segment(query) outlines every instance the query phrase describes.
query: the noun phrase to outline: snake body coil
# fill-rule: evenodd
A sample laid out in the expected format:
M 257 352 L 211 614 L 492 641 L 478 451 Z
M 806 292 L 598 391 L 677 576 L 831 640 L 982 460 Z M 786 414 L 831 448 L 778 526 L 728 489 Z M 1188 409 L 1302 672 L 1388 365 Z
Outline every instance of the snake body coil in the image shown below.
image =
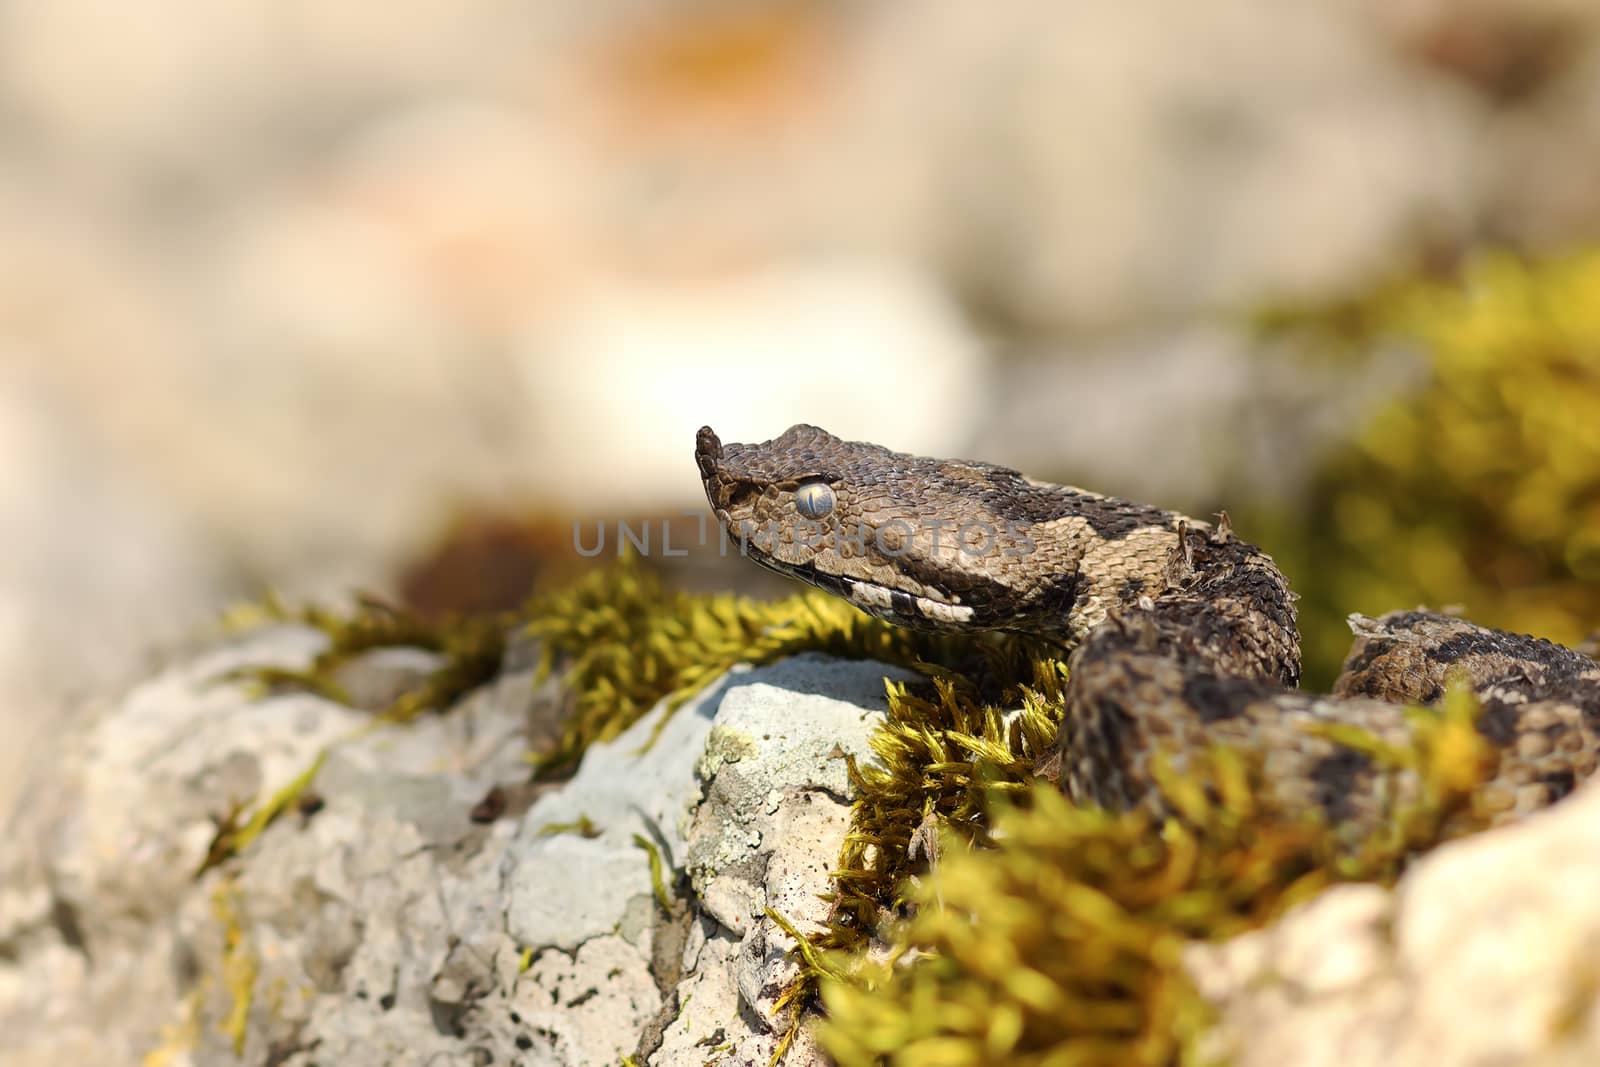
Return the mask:
M 1350 619 L 1357 638 L 1331 697 L 1299 693 L 1300 655 L 1293 594 L 1270 557 L 1233 534 L 1225 518 L 1214 526 L 1154 507 L 1032 479 L 993 464 L 911 456 L 800 424 L 766 443 L 723 445 L 708 426 L 697 435 L 696 458 L 711 507 L 725 530 L 758 563 L 842 597 L 875 616 L 913 628 L 1010 630 L 1073 645 L 1060 747 L 1062 787 L 1076 799 L 1121 809 L 1152 798 L 1151 759 L 1159 751 L 1181 768 L 1187 758 L 1216 742 L 1259 752 L 1265 778 L 1280 801 L 1358 828 L 1417 785 L 1323 727 L 1349 725 L 1383 742 L 1404 745 L 1412 729 L 1403 705 L 1439 701 L 1450 678 L 1463 678 L 1482 702 L 1477 731 L 1493 744 L 1498 766 L 1472 799 L 1479 817 L 1497 823 L 1553 803 L 1595 772 L 1600 745 L 1600 663 L 1563 646 L 1421 610 Z

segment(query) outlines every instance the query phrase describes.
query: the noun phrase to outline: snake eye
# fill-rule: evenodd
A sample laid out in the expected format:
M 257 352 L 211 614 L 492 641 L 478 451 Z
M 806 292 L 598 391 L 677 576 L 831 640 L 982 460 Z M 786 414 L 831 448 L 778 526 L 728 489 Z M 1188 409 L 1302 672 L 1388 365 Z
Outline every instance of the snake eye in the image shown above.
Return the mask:
M 815 520 L 822 519 L 832 512 L 835 505 L 835 495 L 830 486 L 824 482 L 816 481 L 800 485 L 795 493 L 795 507 L 804 518 Z

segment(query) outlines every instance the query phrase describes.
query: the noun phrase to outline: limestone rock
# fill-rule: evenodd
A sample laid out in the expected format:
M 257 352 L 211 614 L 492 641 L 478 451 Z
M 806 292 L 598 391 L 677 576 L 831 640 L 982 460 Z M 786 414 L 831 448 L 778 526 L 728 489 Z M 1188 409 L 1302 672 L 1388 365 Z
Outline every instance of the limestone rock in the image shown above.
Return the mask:
M 786 1025 L 771 1003 L 793 973 L 786 939 L 764 916 L 770 906 L 806 930 L 825 918 L 824 891 L 848 821 L 844 753 L 869 760 L 867 740 L 883 709 L 883 677 L 908 677 L 898 669 L 813 655 L 725 675 L 670 717 L 659 707 L 613 742 L 593 745 L 576 775 L 484 825 L 473 818 L 490 787 L 525 782 L 525 727 L 537 694 L 525 662 L 444 714 L 424 716 L 404 727 L 374 728 L 368 715 L 307 694 L 253 699 L 226 675 L 242 665 L 303 666 L 320 645 L 314 632 L 287 626 L 262 632 L 162 673 L 103 710 L 75 741 L 47 791 L 35 793 L 0 848 L 0 1022 L 9 1065 L 97 1062 L 416 1064 L 434 1062 L 608 1065 L 641 1052 L 651 1064 L 700 1064 L 719 1046 L 743 1062 L 767 1059 Z M 277 791 L 326 751 L 310 803 L 282 816 L 236 859 L 195 878 L 218 816 L 228 805 Z M 365 667 L 374 683 L 422 665 L 404 656 Z M 645 842 L 658 853 L 670 909 L 658 902 Z M 817 1061 L 804 1034 L 785 1060 L 792 1065 Z

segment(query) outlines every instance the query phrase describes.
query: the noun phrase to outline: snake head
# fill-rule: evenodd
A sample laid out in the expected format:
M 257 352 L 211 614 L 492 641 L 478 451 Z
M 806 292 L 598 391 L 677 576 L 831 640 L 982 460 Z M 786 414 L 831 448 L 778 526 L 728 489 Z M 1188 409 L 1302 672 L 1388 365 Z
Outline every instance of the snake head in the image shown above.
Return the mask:
M 801 424 L 759 444 L 724 444 L 710 427 L 702 427 L 696 437 L 696 460 L 710 505 L 731 545 L 758 564 L 840 596 L 873 615 L 904 625 L 924 629 L 986 628 L 1049 632 L 1062 626 L 1078 593 L 1075 566 L 1060 537 L 1036 542 L 1030 529 L 1054 504 L 1017 472 L 989 465 L 912 456 L 869 443 L 845 441 L 816 426 Z
M 696 440 L 696 460 L 712 509 L 725 524 L 776 520 L 782 516 L 784 510 L 771 504 L 785 492 L 792 494 L 803 484 L 829 485 L 829 478 L 822 469 L 829 465 L 837 479 L 839 466 L 828 463 L 835 450 L 829 446 L 845 444 L 817 427 L 797 424 L 777 439 L 758 445 L 731 444 L 725 447 L 710 426 L 700 428 Z

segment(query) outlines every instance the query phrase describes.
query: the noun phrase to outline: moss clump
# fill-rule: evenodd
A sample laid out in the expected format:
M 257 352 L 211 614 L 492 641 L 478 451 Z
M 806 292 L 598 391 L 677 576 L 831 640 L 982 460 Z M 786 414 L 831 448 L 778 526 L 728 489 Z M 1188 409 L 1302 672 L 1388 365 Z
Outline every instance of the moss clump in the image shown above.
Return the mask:
M 1320 473 L 1305 513 L 1280 518 L 1263 538 L 1300 591 L 1308 670 L 1313 684 L 1332 677 L 1350 640 L 1342 618 L 1353 609 L 1373 614 L 1422 604 L 1461 604 L 1477 622 L 1573 643 L 1600 623 L 1600 250 L 1537 262 L 1496 254 L 1475 261 L 1457 281 L 1388 284 L 1360 305 L 1277 325 L 1349 352 L 1368 350 L 1381 340 L 1406 342 L 1422 350 L 1431 373 L 1422 389 L 1389 405 Z
M 337 670 L 360 655 L 379 648 L 414 647 L 439 653 L 444 661 L 423 683 L 401 694 L 379 717 L 401 723 L 428 710 L 441 710 L 499 673 L 509 642 L 519 631 L 538 643 L 541 675 L 559 672 L 576 701 L 555 748 L 531 757 L 542 775 L 570 770 L 592 742 L 615 738 L 664 698 L 674 707 L 738 662 L 763 664 L 807 649 L 915 667 L 928 658 L 947 662 L 968 659 L 981 640 L 916 634 L 865 616 L 835 598 L 812 590 L 769 603 L 732 595 L 693 595 L 666 588 L 654 572 L 628 559 L 555 591 L 534 597 L 516 611 L 433 618 L 365 596 L 347 613 L 318 606 L 288 607 L 274 599 L 236 611 L 229 622 L 236 627 L 268 621 L 306 624 L 326 634 L 328 644 L 307 669 L 251 668 L 239 674 L 268 688 L 300 688 L 348 703 Z
M 514 615 L 507 612 L 433 618 L 364 595 L 351 612 L 343 613 L 317 605 L 289 607 L 274 597 L 235 609 L 224 622 L 233 629 L 269 622 L 294 622 L 313 627 L 328 637 L 328 644 L 307 669 L 251 668 L 238 674 L 267 688 L 301 688 L 347 704 L 349 698 L 336 678 L 337 669 L 364 653 L 383 648 L 410 647 L 438 653 L 444 661 L 422 684 L 401 694 L 380 716 L 387 721 L 404 722 L 428 710 L 443 709 L 474 688 L 493 679 L 501 665 Z
M 883 907 L 900 903 L 890 895 L 935 847 L 934 826 L 968 841 L 983 840 L 994 805 L 1023 791 L 1034 778 L 1034 765 L 1052 751 L 1060 720 L 1065 664 L 1057 659 L 1030 660 L 1031 682 L 1003 692 L 999 704 L 984 702 L 969 682 L 949 674 L 936 678 L 932 694 L 920 695 L 901 683 L 889 684 L 887 719 L 870 740 L 880 764 L 852 769 L 859 796 L 852 814 L 853 827 L 840 856 L 835 938 L 840 945 L 851 945 L 857 932 L 876 920 Z M 1021 705 L 1016 712 L 1003 713 L 1000 705 Z
M 1422 776 L 1424 801 L 1394 813 L 1388 828 L 1354 850 L 1325 824 L 1271 808 L 1251 761 L 1220 750 L 1182 778 L 1158 771 L 1163 793 L 1175 814 L 1162 820 L 1144 811 L 1122 814 L 1073 807 L 1053 788 L 1032 786 L 999 811 L 991 829 L 974 835 L 947 827 L 941 864 L 906 895 L 914 916 L 894 930 L 886 960 L 838 953 L 807 961 L 829 1013 L 818 1039 L 842 1067 L 877 1064 L 959 1067 L 1077 1064 L 1134 1067 L 1195 1062 L 1196 1040 L 1209 1023 L 1209 1013 L 1182 967 L 1183 948 L 1190 940 L 1223 938 L 1254 928 L 1343 878 L 1392 879 L 1407 856 L 1464 827 L 1469 794 L 1485 770 L 1469 697 L 1443 714 L 1421 713 L 1414 748 L 1388 756 Z
M 785 1051 L 796 1032 L 801 1016 L 827 975 L 842 976 L 848 960 L 864 956 L 887 923 L 909 912 L 915 879 L 952 840 L 967 846 L 985 843 L 995 806 L 1026 798 L 1036 764 L 1052 751 L 1061 714 L 1065 663 L 1046 646 L 994 635 L 981 649 L 985 687 L 956 672 L 934 668 L 931 692 L 890 682 L 886 720 L 870 740 L 879 763 L 860 768 L 852 758 L 848 763 L 856 794 L 848 832 L 836 867 L 828 928 L 802 945 L 803 966 L 799 978 L 780 996 L 776 1008 L 790 1012 L 791 1026 L 773 1061 Z
M 928 670 L 935 663 L 1018 662 L 1007 650 L 1020 646 L 1016 639 L 919 634 L 870 618 L 837 598 L 812 590 L 767 603 L 727 594 L 697 595 L 666 589 L 652 571 L 627 563 L 593 573 L 569 588 L 535 600 L 519 614 L 527 633 L 541 642 L 543 671 L 560 671 L 577 703 L 554 750 L 534 756 L 541 774 L 570 769 L 591 743 L 616 737 L 663 699 L 674 707 L 737 663 L 765 664 L 802 651 L 819 651 L 845 658 L 868 659 Z

